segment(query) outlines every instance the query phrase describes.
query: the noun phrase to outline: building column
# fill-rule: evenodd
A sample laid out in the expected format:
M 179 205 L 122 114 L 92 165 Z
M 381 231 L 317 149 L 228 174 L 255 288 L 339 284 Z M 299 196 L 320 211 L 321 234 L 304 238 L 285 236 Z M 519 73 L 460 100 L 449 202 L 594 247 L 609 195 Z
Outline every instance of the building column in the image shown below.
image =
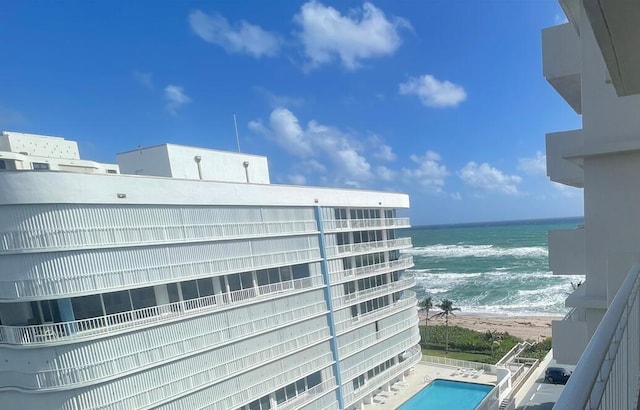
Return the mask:
M 75 316 L 73 311 L 73 307 L 70 298 L 66 298 L 57 300 L 57 306 L 60 314 L 61 322 L 75 322 Z M 64 330 L 70 334 L 73 334 L 77 332 L 77 325 L 73 323 L 68 325 Z

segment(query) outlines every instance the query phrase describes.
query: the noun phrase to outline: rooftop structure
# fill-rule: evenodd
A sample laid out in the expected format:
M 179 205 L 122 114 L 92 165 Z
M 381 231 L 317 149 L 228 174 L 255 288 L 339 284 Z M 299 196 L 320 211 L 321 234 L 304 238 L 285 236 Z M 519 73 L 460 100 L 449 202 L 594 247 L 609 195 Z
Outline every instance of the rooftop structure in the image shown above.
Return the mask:
M 547 172 L 552 181 L 584 188 L 585 225 L 573 230 L 549 232 L 549 266 L 556 274 L 585 274 L 587 279 L 566 299 L 566 306 L 573 308 L 565 320 L 553 322 L 553 351 L 558 363 L 578 364 L 556 408 L 590 408 L 630 409 L 637 407 L 640 366 L 640 304 L 638 297 L 638 268 L 633 266 L 640 258 L 640 215 L 637 205 L 640 201 L 640 114 L 640 55 L 637 50 L 640 39 L 640 7 L 637 2 L 602 0 L 560 0 L 561 5 L 568 19 L 567 23 L 545 29 L 542 34 L 544 75 L 549 82 L 576 112 L 582 114 L 582 129 L 547 134 Z
M 409 219 L 397 217 L 397 210 L 410 207 L 407 194 L 269 184 L 266 158 L 168 144 L 119 154 L 120 167 L 78 159 L 75 143 L 57 138 L 4 132 L 1 156 L 7 165 L 0 172 L 0 338 L 0 408 L 107 409 L 159 408 L 166 409 L 354 409 L 370 402 L 380 389 L 400 381 L 421 358 L 415 294 L 409 290 L 416 280 L 404 270 L 413 266 L 411 257 L 400 256 L 400 250 L 411 246 L 411 240 L 398 236 L 398 229 L 409 227 Z M 33 163 L 49 163 L 48 172 L 35 172 Z M 15 153 L 27 144 L 36 144 L 38 149 Z M 91 162 L 92 167 L 70 168 Z

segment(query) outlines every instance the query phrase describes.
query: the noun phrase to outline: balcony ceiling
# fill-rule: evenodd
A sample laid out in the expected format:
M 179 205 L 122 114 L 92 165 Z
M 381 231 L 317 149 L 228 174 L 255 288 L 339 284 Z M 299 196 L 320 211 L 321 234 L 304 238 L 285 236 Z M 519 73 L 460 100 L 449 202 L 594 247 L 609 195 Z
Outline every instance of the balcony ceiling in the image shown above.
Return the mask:
M 633 95 L 640 93 L 640 2 L 636 1 L 604 0 L 583 0 L 585 9 L 610 74 L 612 82 L 619 96 Z

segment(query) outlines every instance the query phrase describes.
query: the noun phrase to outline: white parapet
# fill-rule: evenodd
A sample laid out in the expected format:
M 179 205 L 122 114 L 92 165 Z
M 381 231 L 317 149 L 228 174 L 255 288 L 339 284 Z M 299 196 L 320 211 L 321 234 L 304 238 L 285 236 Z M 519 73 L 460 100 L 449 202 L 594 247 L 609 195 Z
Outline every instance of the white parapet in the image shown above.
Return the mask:
M 550 133 L 546 135 L 546 144 L 547 174 L 552 181 L 576 187 L 583 187 L 584 181 L 584 174 L 581 159 L 577 158 L 567 159 L 583 148 L 583 142 L 582 129 L 562 132 Z
M 555 274 L 562 275 L 585 275 L 585 229 L 581 227 L 576 229 L 552 230 L 548 232 L 549 266 L 550 270 Z
M 554 88 L 576 112 L 580 114 L 582 110 L 581 101 L 581 77 L 580 40 L 573 25 L 569 23 L 547 28 L 542 31 L 543 57 L 543 74 L 547 80 Z

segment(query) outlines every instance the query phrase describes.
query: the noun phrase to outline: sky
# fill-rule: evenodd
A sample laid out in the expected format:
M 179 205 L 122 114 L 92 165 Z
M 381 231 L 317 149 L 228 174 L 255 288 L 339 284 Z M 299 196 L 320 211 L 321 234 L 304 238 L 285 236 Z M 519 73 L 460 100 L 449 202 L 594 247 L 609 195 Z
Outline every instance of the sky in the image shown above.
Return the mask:
M 172 143 L 268 156 L 272 183 L 369 189 L 408 193 L 411 201 L 410 217 L 414 225 L 562 217 L 583 215 L 582 190 L 552 183 L 545 174 L 545 133 L 581 128 L 581 119 L 542 77 L 541 29 L 566 21 L 556 0 L 328 1 L 138 1 L 134 2 L 11 0 L 0 3 L 0 130 L 59 136 L 78 142 L 82 159 L 114 163 L 116 154 L 143 146 Z M 238 138 L 233 127 L 236 114 Z

